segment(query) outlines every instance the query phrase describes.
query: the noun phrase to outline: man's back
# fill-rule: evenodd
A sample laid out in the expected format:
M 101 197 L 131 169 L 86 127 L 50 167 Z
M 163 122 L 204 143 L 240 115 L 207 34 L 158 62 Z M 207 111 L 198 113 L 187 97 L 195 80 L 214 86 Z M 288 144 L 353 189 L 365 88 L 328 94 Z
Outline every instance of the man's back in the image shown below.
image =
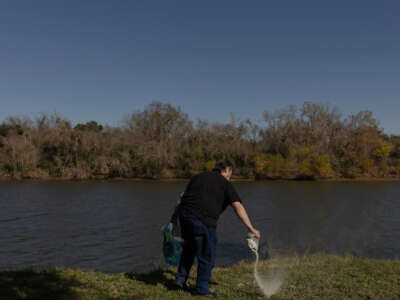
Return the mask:
M 232 184 L 219 173 L 220 172 L 206 172 L 195 175 L 188 184 L 182 198 L 181 207 L 188 210 L 202 221 L 206 225 L 210 227 L 216 227 L 217 222 L 220 215 L 228 205 L 235 201 L 241 201 Z

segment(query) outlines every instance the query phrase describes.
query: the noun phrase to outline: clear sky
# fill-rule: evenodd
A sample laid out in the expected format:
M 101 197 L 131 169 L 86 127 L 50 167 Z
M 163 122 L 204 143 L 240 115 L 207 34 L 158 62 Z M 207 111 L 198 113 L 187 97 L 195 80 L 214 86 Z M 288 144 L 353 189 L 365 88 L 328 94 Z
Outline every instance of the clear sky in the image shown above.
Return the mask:
M 291 104 L 300 105 L 305 101 L 322 102 L 337 106 L 346 114 L 366 109 L 371 110 L 387 133 L 400 134 L 400 1 L 368 0 L 265 1 L 151 0 L 103 0 L 47 0 L 1 0 L 0 5 L 0 122 L 10 115 L 35 117 L 41 112 L 51 113 L 55 111 L 75 123 L 93 120 L 115 126 L 129 113 L 142 109 L 154 99 L 179 106 L 194 120 L 199 118 L 227 122 L 231 111 L 241 118 L 260 119 L 264 110 L 275 110 Z

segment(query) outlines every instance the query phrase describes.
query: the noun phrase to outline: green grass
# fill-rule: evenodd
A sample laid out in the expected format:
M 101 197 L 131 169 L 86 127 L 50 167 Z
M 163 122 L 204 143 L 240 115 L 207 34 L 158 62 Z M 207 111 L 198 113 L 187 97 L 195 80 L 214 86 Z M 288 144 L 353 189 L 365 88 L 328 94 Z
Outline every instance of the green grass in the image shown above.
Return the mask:
M 400 299 L 400 260 L 385 260 L 363 259 L 347 256 L 342 257 L 330 255 L 315 254 L 307 256 L 286 256 L 260 262 L 260 273 L 275 271 L 285 274 L 286 279 L 280 291 L 269 299 Z M 121 299 L 193 299 L 189 293 L 175 289 L 173 283 L 175 269 L 162 268 L 148 273 L 131 275 L 121 274 L 112 274 L 74 269 L 56 267 L 49 269 L 34 269 L 0 272 L 0 300 L 29 299 L 47 300 L 64 299 L 76 300 L 93 299 L 108 299 L 112 300 Z M 266 299 L 255 284 L 253 276 L 253 264 L 246 262 L 242 262 L 228 268 L 214 268 L 210 286 L 217 294 L 219 299 Z M 188 285 L 193 286 L 195 281 L 195 270 L 192 270 Z M 194 299 L 202 299 L 201 296 Z

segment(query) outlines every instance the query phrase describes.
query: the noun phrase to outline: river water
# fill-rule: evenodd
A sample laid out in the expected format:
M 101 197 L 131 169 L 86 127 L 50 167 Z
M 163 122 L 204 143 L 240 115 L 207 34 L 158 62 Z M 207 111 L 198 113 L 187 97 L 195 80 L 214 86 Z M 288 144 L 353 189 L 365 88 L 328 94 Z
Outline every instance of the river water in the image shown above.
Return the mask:
M 102 271 L 111 273 L 149 270 L 162 262 L 161 247 L 162 241 L 161 226 L 168 222 L 178 195 L 185 188 L 186 182 L 123 181 L 117 182 L 96 181 L 82 182 L 48 181 L 0 182 L 0 270 L 17 269 L 34 266 L 52 266 L 56 265 Z M 260 252 L 263 257 L 278 253 L 311 253 L 320 252 L 338 254 L 351 254 L 362 257 L 398 259 L 400 255 L 400 182 L 295 182 L 272 181 L 268 182 L 233 182 L 253 223 L 261 231 Z M 229 206 L 220 219 L 218 226 L 217 266 L 227 265 L 252 257 L 245 240 L 247 231 Z

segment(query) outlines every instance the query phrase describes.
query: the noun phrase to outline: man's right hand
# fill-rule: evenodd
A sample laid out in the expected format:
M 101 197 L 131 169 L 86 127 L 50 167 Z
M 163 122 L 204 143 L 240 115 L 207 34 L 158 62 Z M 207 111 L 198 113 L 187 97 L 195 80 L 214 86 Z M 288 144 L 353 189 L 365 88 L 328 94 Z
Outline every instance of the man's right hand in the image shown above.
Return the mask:
M 260 231 L 256 229 L 252 229 L 254 230 L 250 231 L 254 234 L 257 239 L 260 239 Z
M 260 231 L 259 231 L 252 226 L 252 225 L 245 209 L 241 203 L 242 202 L 236 201 L 232 203 L 232 206 L 235 212 L 241 220 L 243 223 L 249 230 L 252 233 L 259 239 L 260 237 Z

